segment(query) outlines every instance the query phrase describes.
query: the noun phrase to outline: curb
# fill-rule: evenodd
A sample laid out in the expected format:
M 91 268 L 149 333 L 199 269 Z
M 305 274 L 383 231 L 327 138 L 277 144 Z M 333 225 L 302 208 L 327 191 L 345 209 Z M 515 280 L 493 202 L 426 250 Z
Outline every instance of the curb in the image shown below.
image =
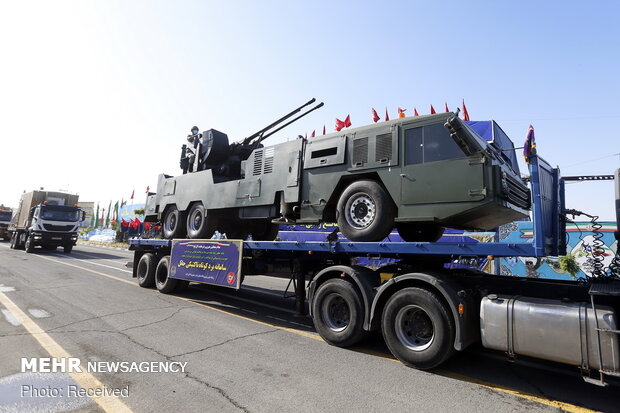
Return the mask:
M 126 248 L 116 247 L 106 246 L 98 244 L 93 244 L 82 242 L 81 243 L 78 239 L 77 245 L 82 245 L 97 248 L 109 249 L 113 250 L 124 251 L 130 251 Z

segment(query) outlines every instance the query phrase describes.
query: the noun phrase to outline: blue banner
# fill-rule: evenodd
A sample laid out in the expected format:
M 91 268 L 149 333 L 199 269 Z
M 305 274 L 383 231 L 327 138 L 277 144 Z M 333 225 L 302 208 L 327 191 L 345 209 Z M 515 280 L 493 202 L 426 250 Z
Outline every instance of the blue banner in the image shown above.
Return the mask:
M 238 289 L 240 285 L 240 277 L 242 254 L 242 240 L 178 240 L 173 240 L 169 276 L 173 278 Z

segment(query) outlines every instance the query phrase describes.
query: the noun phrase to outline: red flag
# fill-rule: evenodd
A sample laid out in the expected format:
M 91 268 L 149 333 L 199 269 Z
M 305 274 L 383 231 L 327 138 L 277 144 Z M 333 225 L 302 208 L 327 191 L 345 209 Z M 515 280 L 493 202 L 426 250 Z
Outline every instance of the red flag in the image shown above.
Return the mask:
M 127 227 L 128 226 L 128 222 L 123 219 L 125 218 L 122 218 L 121 222 L 121 226 L 123 227 Z
M 149 230 L 151 228 L 152 224 L 151 222 L 145 222 L 144 224 L 144 228 L 145 230 Z
M 431 109 L 430 113 L 432 114 L 436 114 L 436 112 L 432 104 L 430 106 L 430 111 Z
M 416 108 L 414 108 L 414 114 L 415 116 L 419 116 L 419 113 L 418 113 Z
M 130 199 L 132 199 L 133 201 L 134 197 L 135 190 L 136 189 L 132 190 L 132 193 Z
M 327 134 L 326 133 L 326 128 L 324 124 L 323 131 L 323 135 Z
M 403 118 L 405 117 L 405 113 L 403 113 L 407 110 L 405 109 L 401 109 L 402 108 L 398 107 L 398 116 L 399 118 Z
M 447 107 L 447 102 L 445 102 L 445 111 L 446 113 L 450 112 L 448 106 Z
M 347 128 L 351 126 L 350 115 L 347 115 L 347 116 L 344 121 L 340 120 L 341 119 L 336 118 L 335 126 L 335 130 L 337 131 L 341 131 L 343 128 Z
M 375 121 L 375 123 L 379 121 L 380 119 L 380 118 L 377 113 L 375 109 L 373 107 L 372 110 L 372 118 L 374 123 Z
M 463 113 L 463 120 L 468 121 L 470 120 L 468 112 L 463 99 L 462 103 Z
M 147 195 L 150 189 L 150 186 L 148 186 L 147 185 L 146 190 Z
M 316 137 L 315 136 L 315 131 L 314 129 L 311 135 L 312 138 Z
M 390 120 L 389 117 L 387 107 L 386 108 L 385 117 L 385 121 L 389 121 Z

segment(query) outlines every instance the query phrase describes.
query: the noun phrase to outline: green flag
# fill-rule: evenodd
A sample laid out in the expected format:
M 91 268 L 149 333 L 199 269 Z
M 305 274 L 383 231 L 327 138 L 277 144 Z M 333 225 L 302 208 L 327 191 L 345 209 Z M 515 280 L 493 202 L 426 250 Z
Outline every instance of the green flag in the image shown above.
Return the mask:
M 99 204 L 98 202 L 95 217 L 94 228 L 98 228 L 99 224 Z
M 106 219 L 105 224 L 105 228 L 107 228 L 109 227 L 110 219 L 110 215 L 111 205 L 112 205 L 110 200 L 109 205 L 107 211 Z

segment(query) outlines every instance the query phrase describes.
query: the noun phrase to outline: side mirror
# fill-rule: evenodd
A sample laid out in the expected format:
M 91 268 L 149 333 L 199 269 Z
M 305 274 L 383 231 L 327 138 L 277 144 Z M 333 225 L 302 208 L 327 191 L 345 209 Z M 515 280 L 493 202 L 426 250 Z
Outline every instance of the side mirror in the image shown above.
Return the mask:
M 82 212 L 81 215 L 81 221 L 85 221 L 86 217 L 86 212 L 84 211 L 80 211 Z

